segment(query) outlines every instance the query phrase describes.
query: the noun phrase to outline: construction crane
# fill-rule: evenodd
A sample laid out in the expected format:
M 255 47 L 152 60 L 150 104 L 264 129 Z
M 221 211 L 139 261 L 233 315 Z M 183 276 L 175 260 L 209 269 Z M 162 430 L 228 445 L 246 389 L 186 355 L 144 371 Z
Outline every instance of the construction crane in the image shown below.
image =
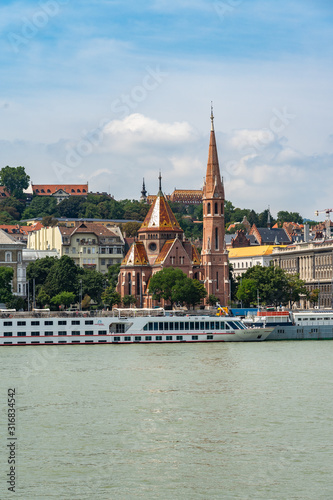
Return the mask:
M 330 239 L 331 237 L 331 228 L 330 224 L 331 222 L 330 217 L 330 213 L 333 212 L 333 208 L 328 209 L 320 210 L 315 211 L 315 215 L 317 216 L 321 213 L 325 213 L 326 215 L 325 225 L 326 227 L 326 239 Z

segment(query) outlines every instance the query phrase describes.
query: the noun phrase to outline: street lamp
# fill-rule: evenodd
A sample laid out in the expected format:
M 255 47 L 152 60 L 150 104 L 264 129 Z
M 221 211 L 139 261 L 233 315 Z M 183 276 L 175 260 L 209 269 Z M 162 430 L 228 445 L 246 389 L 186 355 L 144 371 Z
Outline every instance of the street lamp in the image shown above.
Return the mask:
M 81 312 L 82 309 L 82 279 L 79 280 L 80 284 L 80 301 L 79 308 Z

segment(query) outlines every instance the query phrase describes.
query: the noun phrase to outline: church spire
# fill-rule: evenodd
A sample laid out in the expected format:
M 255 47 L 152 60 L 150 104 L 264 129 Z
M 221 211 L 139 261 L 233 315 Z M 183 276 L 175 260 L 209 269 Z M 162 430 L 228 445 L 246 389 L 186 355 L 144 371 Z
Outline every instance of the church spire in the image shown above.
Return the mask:
M 211 123 L 210 140 L 207 167 L 206 176 L 206 180 L 204 188 L 204 194 L 207 198 L 212 197 L 215 195 L 222 196 L 224 195 L 224 190 L 222 184 L 219 166 L 215 135 L 214 124 L 213 108 L 211 104 L 211 117 L 210 115 Z
M 162 194 L 161 179 L 162 181 L 161 171 L 159 171 L 159 178 L 158 176 L 159 182 L 159 187 L 158 196 L 162 195 Z
M 214 123 L 213 108 L 213 103 L 211 100 L 211 117 L 210 115 L 211 123 L 211 131 L 214 131 Z

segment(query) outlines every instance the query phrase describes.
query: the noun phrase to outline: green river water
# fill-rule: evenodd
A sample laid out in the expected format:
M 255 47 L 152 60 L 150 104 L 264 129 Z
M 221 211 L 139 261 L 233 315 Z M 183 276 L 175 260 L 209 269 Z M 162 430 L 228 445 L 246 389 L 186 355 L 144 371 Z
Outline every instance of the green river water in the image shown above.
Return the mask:
M 333 341 L 135 345 L 124 345 L 13 347 L 0 349 L 1 410 L 0 429 L 0 498 L 32 500 L 42 499 L 73 500 L 164 499 L 289 499 L 316 500 L 333 498 Z M 15 389 L 15 443 L 8 434 L 8 389 Z M 15 456 L 15 492 L 8 491 L 9 455 L 11 442 Z

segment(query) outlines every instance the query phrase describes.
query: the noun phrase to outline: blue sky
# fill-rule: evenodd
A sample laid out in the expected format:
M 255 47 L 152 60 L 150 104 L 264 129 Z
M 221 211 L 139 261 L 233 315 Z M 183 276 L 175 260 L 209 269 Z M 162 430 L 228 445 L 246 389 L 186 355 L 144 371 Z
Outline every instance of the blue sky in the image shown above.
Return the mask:
M 0 90 L 0 166 L 24 165 L 34 183 L 78 182 L 89 181 L 90 190 L 111 192 L 117 199 L 139 197 L 143 176 L 150 194 L 156 193 L 158 170 L 162 171 L 164 192 L 169 193 L 175 188 L 200 188 L 205 174 L 210 126 L 210 100 L 214 102 L 215 123 L 221 172 L 225 180 L 226 196 L 236 206 L 262 211 L 270 204 L 274 216 L 278 210 L 299 211 L 303 216 L 314 218 L 314 210 L 332 207 L 333 147 L 332 103 L 333 5 L 331 1 L 198 0 L 112 1 L 40 0 L 42 1 L 2 1 L 0 9 L 0 55 L 1 67 Z

